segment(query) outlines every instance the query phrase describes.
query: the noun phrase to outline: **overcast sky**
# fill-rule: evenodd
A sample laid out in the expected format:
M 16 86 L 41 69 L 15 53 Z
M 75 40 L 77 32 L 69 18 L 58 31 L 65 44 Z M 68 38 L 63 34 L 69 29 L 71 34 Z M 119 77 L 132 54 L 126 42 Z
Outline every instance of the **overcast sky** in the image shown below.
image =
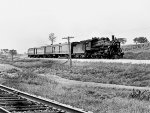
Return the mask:
M 74 39 L 70 39 L 73 41 L 78 41 L 88 39 L 92 37 L 101 37 L 106 36 L 111 37 L 111 35 L 115 35 L 116 37 L 120 37 L 127 38 L 128 43 L 133 43 L 133 38 L 140 36 L 145 36 L 150 40 L 150 0 L 0 0 L 0 49 L 16 49 L 20 53 L 26 52 L 28 48 L 41 46 L 51 44 L 48 39 L 49 33 L 54 33 L 57 38 L 56 43 L 61 43 L 67 41 L 61 38 L 69 36 L 74 36 Z

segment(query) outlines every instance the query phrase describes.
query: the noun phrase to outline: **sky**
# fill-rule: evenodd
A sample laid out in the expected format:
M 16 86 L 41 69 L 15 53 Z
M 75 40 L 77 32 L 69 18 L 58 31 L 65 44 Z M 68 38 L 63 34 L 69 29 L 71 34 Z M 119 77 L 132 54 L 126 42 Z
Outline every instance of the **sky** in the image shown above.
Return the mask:
M 127 38 L 127 44 L 132 44 L 135 37 L 143 36 L 148 38 L 150 42 L 150 12 L 149 14 L 150 9 L 149 4 L 150 6 L 150 0 L 0 0 L 0 49 L 17 49 L 18 53 L 22 53 L 27 52 L 27 48 L 38 47 L 43 46 L 51 44 L 48 38 L 50 33 L 54 33 L 57 38 L 55 44 L 60 43 L 67 42 L 67 40 L 61 38 L 70 36 L 75 38 L 70 41 L 79 41 L 89 39 L 93 37 L 107 37 L 111 38 L 111 35 L 114 35 L 119 38 Z

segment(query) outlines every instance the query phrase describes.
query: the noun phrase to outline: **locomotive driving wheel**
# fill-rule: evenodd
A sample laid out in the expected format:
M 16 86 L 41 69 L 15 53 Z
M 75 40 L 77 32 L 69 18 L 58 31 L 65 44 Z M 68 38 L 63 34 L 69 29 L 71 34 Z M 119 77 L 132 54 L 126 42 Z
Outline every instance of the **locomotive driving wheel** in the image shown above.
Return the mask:
M 119 59 L 119 56 L 117 55 L 113 55 L 113 59 Z
M 93 58 L 95 58 L 97 57 L 93 54 L 92 53 L 91 58 L 95 59 Z

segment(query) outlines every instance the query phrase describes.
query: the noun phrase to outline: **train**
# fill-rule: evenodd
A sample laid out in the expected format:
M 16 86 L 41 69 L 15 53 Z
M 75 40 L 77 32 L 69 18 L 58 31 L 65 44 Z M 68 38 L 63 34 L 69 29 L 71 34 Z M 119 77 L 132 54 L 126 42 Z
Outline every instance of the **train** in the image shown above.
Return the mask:
M 111 40 L 107 37 L 101 37 L 103 38 L 95 37 L 91 38 L 93 39 L 83 40 L 79 42 L 71 42 L 68 46 L 68 43 L 61 43 L 52 45 L 44 46 L 33 48 L 29 48 L 28 51 L 28 57 L 33 58 L 59 58 L 64 57 L 68 58 L 70 53 L 71 54 L 72 59 L 73 58 L 95 58 L 102 59 L 100 58 L 109 59 L 118 59 L 123 58 L 124 53 L 122 51 L 120 43 L 114 35 L 112 35 L 112 39 Z M 70 46 L 70 52 L 69 51 L 69 46 Z

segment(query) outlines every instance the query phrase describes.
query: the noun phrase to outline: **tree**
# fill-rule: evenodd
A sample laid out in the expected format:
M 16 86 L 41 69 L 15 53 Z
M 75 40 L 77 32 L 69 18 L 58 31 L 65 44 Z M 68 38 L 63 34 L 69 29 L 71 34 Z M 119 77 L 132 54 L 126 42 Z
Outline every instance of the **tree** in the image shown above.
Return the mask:
M 145 37 L 137 37 L 133 39 L 134 43 L 137 43 L 135 44 L 140 43 L 144 43 L 149 42 L 147 38 Z
M 49 40 L 50 40 L 52 44 L 53 46 L 53 44 L 56 40 L 56 36 L 55 38 L 54 33 L 50 33 L 49 36 Z
M 134 43 L 136 43 L 137 45 L 138 41 L 138 38 L 137 37 L 133 39 Z
M 13 49 L 14 50 L 9 50 L 9 52 L 12 58 L 12 62 L 14 58 L 14 55 L 17 55 L 17 51 Z
M 123 44 L 125 44 L 127 41 L 127 39 L 125 38 L 118 38 L 118 41 Z

